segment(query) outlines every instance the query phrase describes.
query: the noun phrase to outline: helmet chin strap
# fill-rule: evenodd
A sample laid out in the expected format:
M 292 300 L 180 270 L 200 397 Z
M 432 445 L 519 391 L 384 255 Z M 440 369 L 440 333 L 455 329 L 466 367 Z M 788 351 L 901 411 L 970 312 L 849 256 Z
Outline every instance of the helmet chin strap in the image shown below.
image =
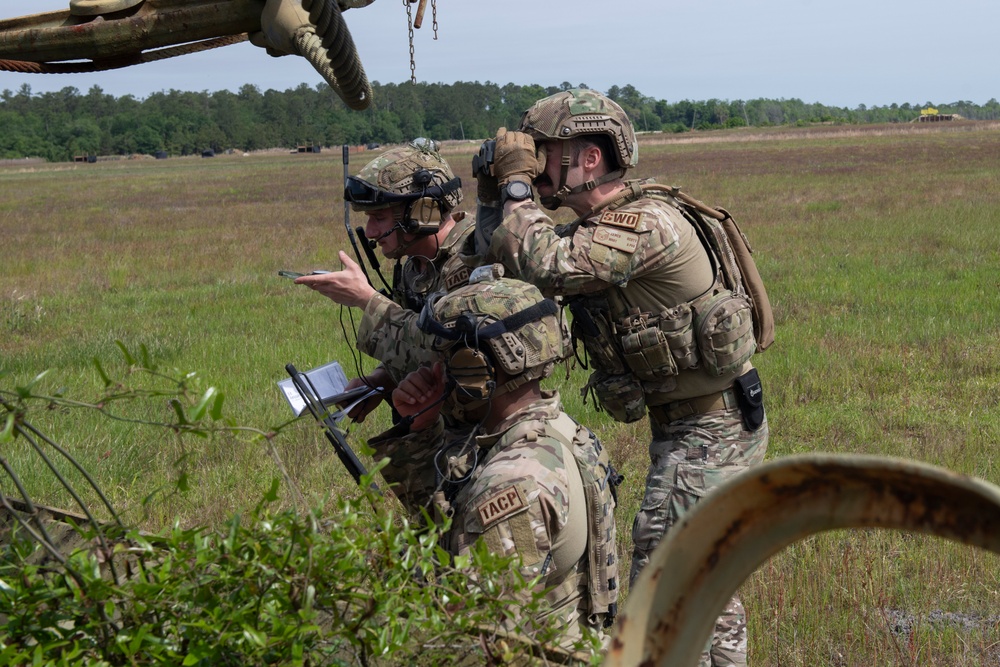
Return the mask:
M 397 220 L 389 230 L 376 237 L 372 238 L 368 240 L 369 246 L 374 249 L 381 240 L 393 234 L 399 234 L 396 252 L 397 257 L 393 257 L 389 259 L 398 259 L 405 255 L 407 250 L 414 244 L 421 240 L 422 235 L 416 233 L 415 237 L 409 240 L 405 239 L 407 232 L 401 220 Z
M 573 156 L 566 154 L 565 149 L 561 158 L 560 181 L 553 195 L 542 197 L 539 200 L 542 206 L 549 210 L 555 210 L 561 206 L 569 195 L 592 190 L 601 185 L 612 180 L 624 178 L 626 170 L 622 169 L 611 171 L 596 179 L 592 179 L 574 187 L 569 187 L 567 183 L 568 172 Z

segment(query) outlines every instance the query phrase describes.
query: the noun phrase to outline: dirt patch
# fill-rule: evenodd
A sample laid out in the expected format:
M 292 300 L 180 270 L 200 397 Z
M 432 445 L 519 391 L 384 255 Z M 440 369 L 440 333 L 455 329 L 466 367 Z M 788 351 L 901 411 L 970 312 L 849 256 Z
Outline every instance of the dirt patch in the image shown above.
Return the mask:
M 913 614 L 900 609 L 883 608 L 882 611 L 886 618 L 889 629 L 895 634 L 907 636 L 919 627 L 924 625 L 937 626 L 946 626 L 970 631 L 989 628 L 1000 625 L 1000 615 L 987 616 L 975 613 L 948 612 L 940 610 L 934 610 L 926 614 Z

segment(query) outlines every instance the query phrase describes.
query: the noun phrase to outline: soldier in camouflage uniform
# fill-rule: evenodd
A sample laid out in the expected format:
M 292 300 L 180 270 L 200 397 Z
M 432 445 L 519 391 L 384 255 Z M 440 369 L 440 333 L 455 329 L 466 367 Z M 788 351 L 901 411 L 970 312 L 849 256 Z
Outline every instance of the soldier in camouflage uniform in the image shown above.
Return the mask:
M 584 635 L 584 627 L 598 632 L 611 624 L 617 605 L 617 554 L 615 549 L 614 488 L 619 480 L 596 436 L 563 413 L 557 392 L 540 390 L 539 381 L 548 376 L 567 350 L 558 307 L 529 284 L 500 277 L 501 267 L 482 267 L 472 274 L 476 282 L 435 299 L 420 317 L 443 361 L 409 374 L 393 393 L 393 402 L 404 419 L 392 429 L 369 441 L 377 458 L 388 457 L 390 464 L 381 471 L 395 494 L 415 516 L 424 508 L 433 516 L 453 517 L 445 546 L 454 555 L 465 555 L 479 539 L 494 553 L 519 557 L 520 570 L 527 580 L 541 577 L 537 590 L 546 590 L 547 607 L 540 619 L 507 619 L 504 630 L 525 634 L 537 620 L 562 630 L 561 647 L 571 649 Z M 447 441 L 439 415 L 443 406 L 477 428 L 473 436 L 459 442 Z
M 388 296 L 375 290 L 368 282 L 361 268 L 343 250 L 338 254 L 344 267 L 342 271 L 299 277 L 295 283 L 304 284 L 342 305 L 358 307 L 364 310 L 357 334 L 357 349 L 381 362 L 370 374 L 349 381 L 348 390 L 363 385 L 386 388 L 386 392 L 354 408 L 348 415 L 358 423 L 382 401 L 405 375 L 424 363 L 430 363 L 436 357 L 418 344 L 417 316 L 428 294 L 466 284 L 470 270 L 460 258 L 460 250 L 472 236 L 475 223 L 463 212 L 454 210 L 462 200 L 461 182 L 438 152 L 436 143 L 427 139 L 419 139 L 404 145 L 387 150 L 371 161 L 355 177 L 349 177 L 344 199 L 351 201 L 353 210 L 367 213 L 365 232 L 368 242 L 379 247 L 385 257 L 396 260 L 392 294 Z
M 487 141 L 473 167 L 496 181 L 503 220 L 495 229 L 477 229 L 477 237 L 490 239 L 486 260 L 502 263 L 512 275 L 537 285 L 543 294 L 567 296 L 574 318 L 574 336 L 583 341 L 593 372 L 587 387 L 616 419 L 628 422 L 649 415 L 652 437 L 645 495 L 633 525 L 633 552 L 630 579 L 632 583 L 668 530 L 704 495 L 727 478 L 763 460 L 768 438 L 760 381 L 750 359 L 755 349 L 748 304 L 740 303 L 720 283 L 718 257 L 714 257 L 667 187 L 624 179 L 625 171 L 637 163 L 637 141 L 630 121 L 620 106 L 594 90 L 572 89 L 543 99 L 526 111 L 516 132 L 500 129 L 493 145 Z M 744 665 L 746 658 L 746 621 L 738 595 L 727 607 L 701 660 L 704 665 Z M 532 185 L 545 208 L 569 207 L 580 217 L 559 230 L 532 200 Z

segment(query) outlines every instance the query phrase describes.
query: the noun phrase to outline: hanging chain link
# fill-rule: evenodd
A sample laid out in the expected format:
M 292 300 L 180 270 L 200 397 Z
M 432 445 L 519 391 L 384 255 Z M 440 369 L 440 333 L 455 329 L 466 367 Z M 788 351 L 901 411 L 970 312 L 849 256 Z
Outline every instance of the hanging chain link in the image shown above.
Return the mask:
M 432 24 L 434 37 L 433 38 L 436 42 L 438 39 L 438 31 L 437 8 L 437 0 L 431 0 L 432 10 Z
M 406 8 L 408 27 L 409 49 L 411 77 L 411 83 L 416 84 L 415 65 L 414 32 L 411 4 L 416 0 L 403 0 L 403 3 Z

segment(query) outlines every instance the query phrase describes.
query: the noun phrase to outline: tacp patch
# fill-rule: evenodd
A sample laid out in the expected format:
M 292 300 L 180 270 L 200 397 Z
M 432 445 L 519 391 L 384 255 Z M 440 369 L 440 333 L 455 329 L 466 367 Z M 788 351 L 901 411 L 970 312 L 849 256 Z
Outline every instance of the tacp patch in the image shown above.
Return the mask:
M 622 211 L 613 210 L 609 211 L 605 211 L 598 220 L 598 224 L 609 225 L 622 228 L 631 229 L 637 229 L 642 219 L 642 212 L 634 211 Z
M 527 508 L 528 504 L 519 486 L 513 485 L 501 490 L 482 501 L 477 508 L 484 530 L 494 524 Z
M 445 283 L 446 290 L 449 291 L 459 286 L 466 285 L 471 273 L 471 269 L 466 266 L 461 266 L 447 276 Z
M 635 233 L 612 229 L 605 227 L 597 227 L 594 232 L 593 237 L 594 243 L 606 246 L 627 253 L 634 253 L 638 246 L 639 240 L 639 235 Z

